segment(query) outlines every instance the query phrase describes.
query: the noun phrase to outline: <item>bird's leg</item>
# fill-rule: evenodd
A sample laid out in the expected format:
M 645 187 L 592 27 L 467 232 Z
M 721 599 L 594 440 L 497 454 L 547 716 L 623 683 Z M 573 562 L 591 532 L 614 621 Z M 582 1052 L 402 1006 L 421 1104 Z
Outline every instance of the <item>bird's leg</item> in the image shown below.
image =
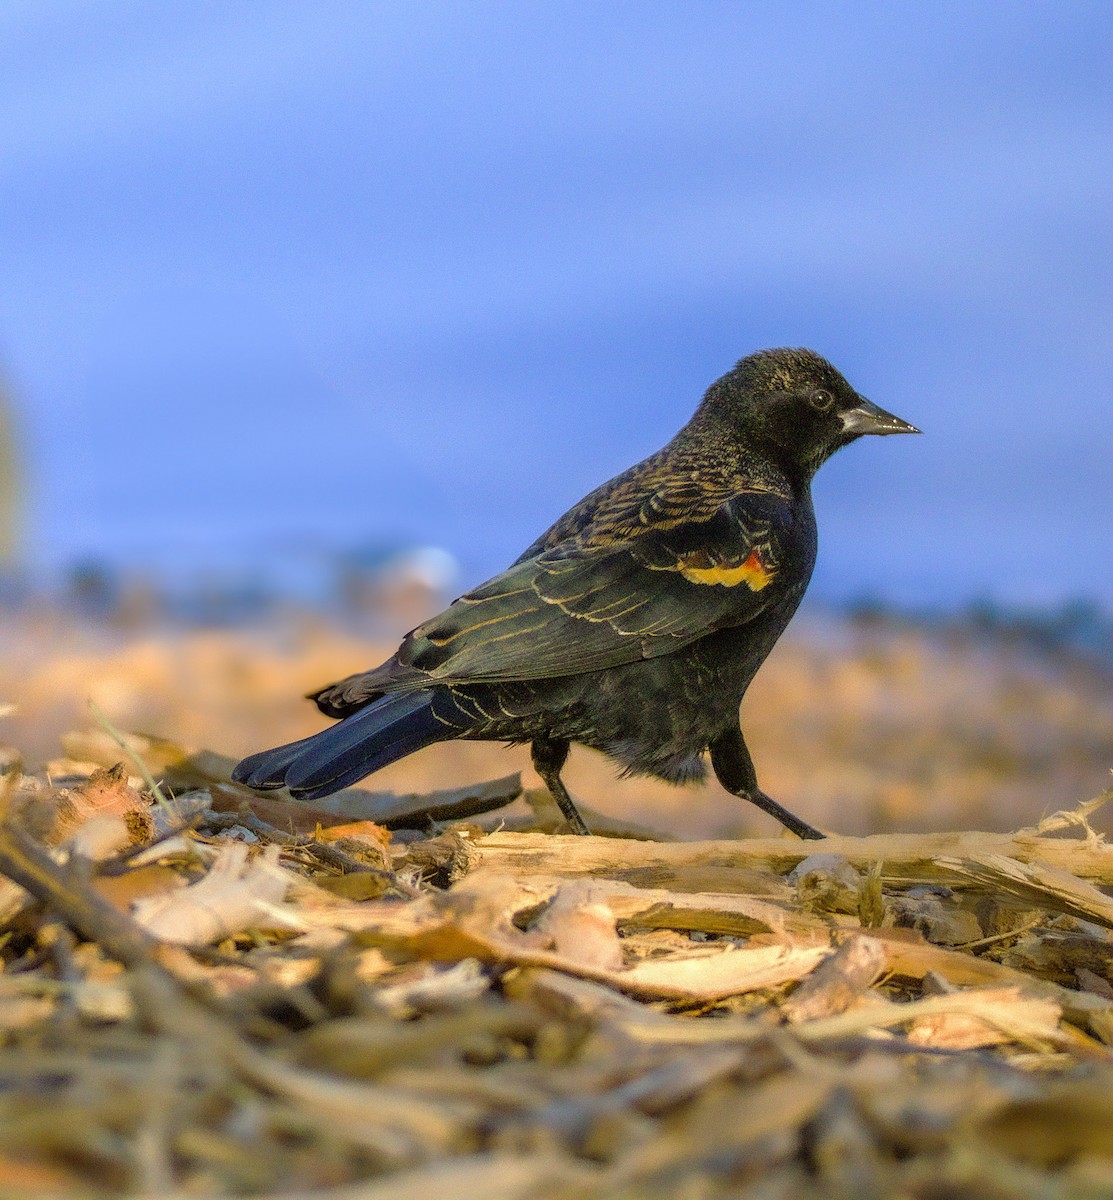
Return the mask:
M 560 778 L 560 772 L 567 760 L 570 744 L 565 740 L 539 738 L 532 742 L 531 753 L 533 765 L 565 817 L 572 832 L 581 835 L 589 835 L 590 831 L 577 809 L 571 797 Z
M 725 789 L 771 815 L 783 825 L 803 839 L 822 839 L 825 835 L 796 816 L 759 789 L 751 757 L 740 729 L 735 729 L 718 738 L 710 747 L 712 767 L 718 779 Z

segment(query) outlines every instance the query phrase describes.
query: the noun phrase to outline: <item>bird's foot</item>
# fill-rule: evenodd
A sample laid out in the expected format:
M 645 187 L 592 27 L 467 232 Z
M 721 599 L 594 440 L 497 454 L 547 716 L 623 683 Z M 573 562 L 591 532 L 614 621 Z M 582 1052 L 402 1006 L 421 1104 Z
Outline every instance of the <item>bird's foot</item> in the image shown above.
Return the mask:
M 801 838 L 807 840 L 821 840 L 827 836 L 801 819 L 757 788 L 739 795 L 760 809 L 772 816 L 785 827 Z
M 552 740 L 539 738 L 532 741 L 531 752 L 533 764 L 565 818 L 571 833 L 589 837 L 590 831 L 560 777 L 560 771 L 568 757 L 569 745 L 567 741 Z

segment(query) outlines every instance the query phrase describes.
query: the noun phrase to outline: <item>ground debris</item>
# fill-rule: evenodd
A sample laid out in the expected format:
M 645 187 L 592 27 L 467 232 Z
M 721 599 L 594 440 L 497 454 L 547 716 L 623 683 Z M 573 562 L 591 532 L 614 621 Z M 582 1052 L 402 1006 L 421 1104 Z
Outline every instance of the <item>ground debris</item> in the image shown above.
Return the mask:
M 466 824 L 491 799 L 518 795 L 516 780 L 462 790 L 415 834 L 390 835 L 386 798 L 362 811 L 355 790 L 332 812 L 314 808 L 312 823 L 279 796 L 262 807 L 235 789 L 223 758 L 128 734 L 127 746 L 170 794 L 156 803 L 110 739 L 92 733 L 66 739 L 67 758 L 43 775 L 24 775 L 16 757 L 2 778 L 0 834 L 0 1196 L 327 1197 L 331 1200 L 645 1197 L 974 1196 L 1108 1197 L 1113 1191 L 1113 850 L 1086 821 L 1063 814 L 1015 835 L 964 833 L 829 838 L 819 847 L 789 839 L 682 843 L 621 836 L 574 838 Z

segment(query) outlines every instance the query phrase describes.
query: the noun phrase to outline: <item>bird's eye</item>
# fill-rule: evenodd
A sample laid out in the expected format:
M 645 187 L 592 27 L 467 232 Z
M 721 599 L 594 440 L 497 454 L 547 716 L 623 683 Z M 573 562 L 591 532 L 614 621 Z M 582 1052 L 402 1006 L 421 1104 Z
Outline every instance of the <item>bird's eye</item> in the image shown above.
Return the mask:
M 808 401 L 812 407 L 821 412 L 826 411 L 831 408 L 834 401 L 832 393 L 824 389 L 816 389 L 809 394 Z

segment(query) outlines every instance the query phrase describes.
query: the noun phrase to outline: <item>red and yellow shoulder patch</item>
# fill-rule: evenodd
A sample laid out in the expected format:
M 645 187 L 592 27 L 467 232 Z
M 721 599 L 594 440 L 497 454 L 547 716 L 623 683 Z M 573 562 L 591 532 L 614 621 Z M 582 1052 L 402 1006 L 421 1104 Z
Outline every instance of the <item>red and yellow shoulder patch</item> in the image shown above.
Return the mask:
M 681 559 L 679 569 L 682 576 L 691 582 L 698 584 L 732 587 L 744 583 L 753 591 L 759 591 L 772 582 L 774 571 L 764 563 L 756 548 L 742 564 L 733 567 L 724 563 L 713 564 L 708 562 L 706 554 L 689 555 Z

